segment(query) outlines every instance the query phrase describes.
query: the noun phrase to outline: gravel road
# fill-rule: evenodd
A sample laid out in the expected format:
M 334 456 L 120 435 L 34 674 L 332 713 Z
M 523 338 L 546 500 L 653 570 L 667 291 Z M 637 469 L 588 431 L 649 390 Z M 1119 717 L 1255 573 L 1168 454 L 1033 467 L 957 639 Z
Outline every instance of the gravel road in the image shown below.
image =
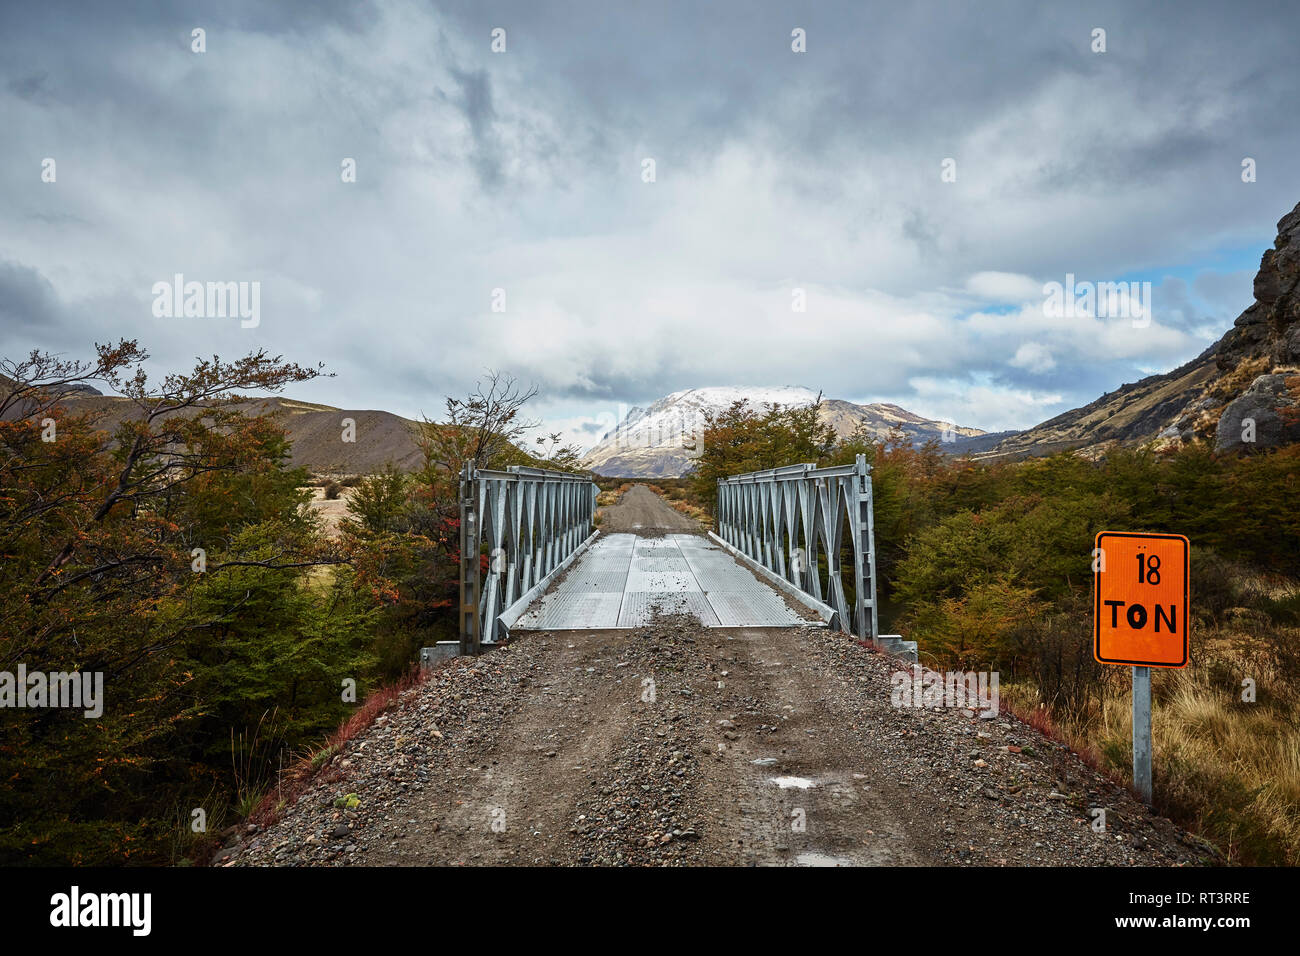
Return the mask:
M 674 509 L 643 485 L 636 484 L 625 493 L 617 504 L 600 509 L 602 517 L 600 528 L 603 533 L 633 533 L 651 536 L 657 536 L 666 533 L 702 533 L 700 523 Z
M 676 616 L 634 630 L 534 633 L 476 659 L 446 661 L 337 755 L 278 824 L 234 838 L 215 862 L 226 865 L 1179 865 L 1206 861 L 1203 844 L 1147 809 L 1063 748 L 1006 714 L 988 720 L 956 709 L 896 708 L 891 701 L 891 676 L 908 666 L 842 634 L 809 628 L 710 629 Z M 642 526 L 659 528 L 667 507 L 639 486 L 628 492 L 622 521 L 640 513 Z M 1106 809 L 1104 833 L 1092 829 L 1094 808 Z

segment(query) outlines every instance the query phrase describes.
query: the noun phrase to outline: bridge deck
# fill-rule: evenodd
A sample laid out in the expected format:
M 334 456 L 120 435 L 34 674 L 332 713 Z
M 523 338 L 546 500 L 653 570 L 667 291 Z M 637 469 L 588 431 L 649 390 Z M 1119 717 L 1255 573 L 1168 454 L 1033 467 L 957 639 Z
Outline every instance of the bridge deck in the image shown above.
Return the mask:
M 788 605 L 780 593 L 707 538 L 692 534 L 669 534 L 662 537 L 644 537 L 633 534 L 602 534 L 578 559 L 559 582 L 526 610 L 514 626 L 521 629 L 572 630 L 634 627 L 648 622 L 656 610 L 663 614 L 689 613 L 709 627 L 819 625 Z

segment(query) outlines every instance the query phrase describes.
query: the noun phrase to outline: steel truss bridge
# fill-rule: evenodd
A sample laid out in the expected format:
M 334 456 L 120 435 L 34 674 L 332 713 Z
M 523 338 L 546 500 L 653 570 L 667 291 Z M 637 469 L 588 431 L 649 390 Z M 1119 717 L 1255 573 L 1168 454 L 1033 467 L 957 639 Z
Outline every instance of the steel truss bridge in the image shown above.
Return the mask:
M 486 471 L 467 463 L 460 476 L 460 640 L 424 650 L 425 662 L 457 653 L 473 654 L 524 630 L 584 630 L 637 627 L 658 614 L 687 613 L 711 627 L 802 626 L 836 628 L 915 660 L 915 644 L 878 633 L 871 470 L 862 454 L 852 464 L 822 468 L 801 464 L 731 476 L 717 482 L 716 534 L 598 533 L 595 524 L 597 486 L 585 475 L 522 467 Z

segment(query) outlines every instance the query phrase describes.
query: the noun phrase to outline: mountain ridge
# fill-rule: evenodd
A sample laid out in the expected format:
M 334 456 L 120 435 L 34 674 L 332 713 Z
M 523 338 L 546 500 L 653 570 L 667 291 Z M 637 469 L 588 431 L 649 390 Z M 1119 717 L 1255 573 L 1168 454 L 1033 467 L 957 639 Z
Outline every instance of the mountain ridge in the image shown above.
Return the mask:
M 422 465 L 423 459 L 417 440 L 421 424 L 386 411 L 370 409 L 347 409 L 280 396 L 246 398 L 234 405 L 248 414 L 266 414 L 281 420 L 291 442 L 289 467 L 302 467 L 315 475 L 345 476 L 378 472 L 391 462 L 399 470 L 412 471 Z M 137 405 L 125 397 L 95 393 L 91 390 L 78 390 L 79 394 L 68 395 L 63 402 L 77 412 L 92 411 L 102 415 L 101 427 L 111 431 L 116 423 L 141 415 Z M 356 441 L 344 441 L 344 418 L 352 420 Z
M 931 420 L 892 403 L 859 404 L 840 399 L 826 399 L 808 387 L 788 386 L 711 386 L 678 390 L 644 407 L 630 408 L 623 420 L 584 455 L 584 466 L 604 476 L 630 478 L 677 477 L 689 471 L 704 429 L 706 414 L 717 414 L 742 399 L 761 412 L 774 405 L 802 408 L 821 400 L 819 419 L 843 439 L 863 427 L 875 439 L 884 440 L 897 431 L 916 444 L 938 439 L 948 451 L 958 455 L 993 444 L 987 433 L 979 429 Z M 997 441 L 1009 434 L 1004 431 L 996 436 Z
M 862 427 L 878 441 L 898 431 L 915 444 L 938 439 L 946 452 L 984 459 L 1016 458 L 1072 449 L 1097 457 L 1114 443 L 1173 447 L 1204 440 L 1218 450 L 1253 450 L 1300 442 L 1300 203 L 1278 222 L 1275 244 L 1263 253 L 1253 287 L 1255 301 L 1241 313 L 1230 330 L 1198 356 L 1176 368 L 1118 388 L 1023 431 L 992 433 L 928 419 L 890 402 L 862 404 L 821 397 L 820 418 L 842 438 Z M 678 390 L 644 407 L 636 406 L 584 456 L 584 466 L 607 477 L 674 477 L 686 473 L 698 448 L 706 413 L 724 411 L 734 400 L 745 399 L 760 410 L 769 405 L 806 406 L 818 400 L 821 394 L 802 386 L 713 386 Z M 292 442 L 291 464 L 320 475 L 370 474 L 389 464 L 411 471 L 423 461 L 417 442 L 420 423 L 378 409 L 351 410 L 278 396 L 246 399 L 242 404 L 251 412 L 280 416 Z M 139 412 L 132 402 L 119 396 L 103 395 L 91 386 L 75 386 L 64 400 L 70 405 L 102 412 L 107 425 Z M 353 420 L 357 441 L 342 441 L 343 419 Z

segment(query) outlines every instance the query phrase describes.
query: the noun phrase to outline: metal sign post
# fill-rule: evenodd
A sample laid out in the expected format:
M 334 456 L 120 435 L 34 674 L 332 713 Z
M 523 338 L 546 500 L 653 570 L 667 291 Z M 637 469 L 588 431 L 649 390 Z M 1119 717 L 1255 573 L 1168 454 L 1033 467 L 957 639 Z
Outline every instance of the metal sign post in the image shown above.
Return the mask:
M 1149 667 L 1136 666 L 1132 668 L 1132 757 L 1134 786 L 1145 803 L 1150 806 L 1152 800 L 1152 736 L 1151 713 L 1151 676 Z
M 1099 663 L 1132 667 L 1132 756 L 1134 789 L 1149 806 L 1153 799 L 1151 667 L 1182 668 L 1188 663 L 1190 615 L 1189 568 L 1189 542 L 1183 535 L 1101 532 L 1096 537 L 1094 553 L 1094 657 Z

